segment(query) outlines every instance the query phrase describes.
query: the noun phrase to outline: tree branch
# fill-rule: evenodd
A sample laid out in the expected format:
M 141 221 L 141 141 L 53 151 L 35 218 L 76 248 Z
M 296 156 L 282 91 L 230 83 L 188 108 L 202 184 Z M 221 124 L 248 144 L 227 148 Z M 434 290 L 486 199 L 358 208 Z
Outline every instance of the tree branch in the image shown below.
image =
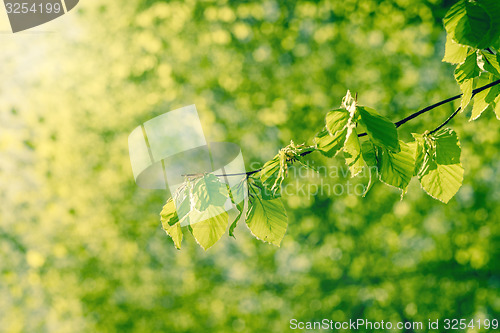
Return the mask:
M 409 121 L 429 111 L 442 105 L 450 102 L 460 98 L 463 95 L 461 94 L 451 97 L 439 102 L 431 105 L 408 116 L 396 122 L 395 123 L 396 127 L 399 127 Z M 472 97 L 478 93 L 484 90 L 494 86 L 500 84 L 500 80 L 497 80 L 484 86 L 479 88 L 474 89 L 472 93 Z M 362 133 L 358 135 L 359 137 L 366 136 L 368 133 Z
M 444 104 L 451 102 L 460 98 L 463 94 L 459 94 L 436 103 L 426 107 L 394 123 L 397 128 L 411 120 Z M 460 107 L 455 111 L 440 125 L 429 133 L 433 134 L 442 128 L 447 124 L 458 114 L 462 107 Z M 477 88 L 472 91 L 472 98 L 478 93 L 494 86 L 500 84 L 500 79 L 478 88 Z M 218 176 L 241 176 L 246 175 L 247 177 L 253 174 L 260 172 L 263 169 L 261 168 L 255 170 L 244 173 L 240 173 L 223 175 L 215 175 Z M 311 151 L 307 151 L 299 155 L 301 156 L 305 156 L 313 152 Z M 367 135 L 367 133 L 360 133 L 357 137 L 362 137 Z

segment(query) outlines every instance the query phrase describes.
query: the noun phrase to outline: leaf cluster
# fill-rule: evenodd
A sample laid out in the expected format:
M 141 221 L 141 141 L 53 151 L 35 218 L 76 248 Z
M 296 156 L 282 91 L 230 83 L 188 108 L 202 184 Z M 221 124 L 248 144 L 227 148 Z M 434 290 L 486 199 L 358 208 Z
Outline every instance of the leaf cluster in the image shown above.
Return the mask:
M 288 174 L 288 167 L 295 162 L 307 166 L 301 159 L 316 150 L 328 158 L 343 157 L 353 178 L 367 167 L 370 177 L 365 196 L 377 180 L 401 190 L 402 196 L 406 193 L 411 180 L 416 177 L 424 191 L 432 197 L 445 203 L 449 202 L 461 187 L 464 175 L 464 170 L 461 163 L 461 147 L 457 134 L 445 125 L 457 114 L 458 110 L 444 123 L 436 129 L 419 134 L 413 133 L 414 141 L 406 142 L 399 139 L 396 124 L 370 107 L 358 105 L 357 99 L 348 90 L 339 108 L 329 111 L 325 117 L 325 127 L 313 138 L 313 145 L 291 143 L 282 149 L 259 170 L 248 173 L 236 188 L 231 188 L 212 173 L 193 179 L 188 179 L 167 202 L 160 214 L 163 228 L 179 249 L 184 229 L 188 229 L 203 248 L 207 249 L 220 239 L 229 225 L 229 235 L 234 237 L 234 229 L 243 216 L 250 231 L 258 239 L 279 246 L 287 229 L 288 219 L 281 197 L 282 184 Z M 476 120 L 486 109 L 493 109 L 500 120 L 500 59 L 498 52 L 500 45 L 500 2 L 493 0 L 461 0 L 449 9 L 444 19 L 447 38 L 443 61 L 456 64 L 455 78 L 463 93 L 460 108 L 462 112 L 473 99 L 471 120 Z M 229 217 L 228 209 L 237 212 L 235 217 Z

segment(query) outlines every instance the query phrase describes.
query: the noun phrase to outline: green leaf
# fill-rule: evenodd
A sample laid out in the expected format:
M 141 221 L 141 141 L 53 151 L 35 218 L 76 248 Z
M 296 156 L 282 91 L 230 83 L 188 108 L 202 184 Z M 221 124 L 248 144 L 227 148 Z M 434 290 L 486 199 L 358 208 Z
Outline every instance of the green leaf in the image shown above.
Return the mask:
M 361 120 L 365 127 L 368 135 L 373 142 L 374 143 L 379 146 L 390 150 L 396 152 L 400 151 L 397 130 L 395 124 L 385 117 L 382 116 L 373 109 L 366 107 L 358 106 L 357 109 L 361 118 Z
M 416 176 L 419 174 L 422 167 L 425 155 L 426 149 L 426 143 L 424 138 L 422 134 L 412 133 L 412 137 L 413 136 L 415 140 L 414 142 L 408 143 L 411 147 L 411 148 L 415 150 L 415 166 L 413 175 Z
M 350 113 L 344 109 L 337 109 L 328 112 L 325 118 L 326 128 L 331 135 L 336 136 L 338 132 L 343 132 L 345 129 L 350 117 Z
M 245 198 L 246 184 L 246 177 L 242 181 L 235 186 L 231 188 L 230 195 L 232 203 L 233 203 L 238 211 L 238 215 L 232 222 L 229 228 L 229 236 L 235 238 L 234 234 L 234 230 L 236 227 L 244 211 L 245 202 Z M 235 202 L 239 199 L 244 199 L 239 202 Z
M 500 36 L 500 15 L 498 15 L 500 12 L 500 1 L 496 0 L 477 0 L 477 2 L 487 13 L 491 20 L 490 29 L 486 38 L 488 41 L 488 45 L 483 46 L 482 49 L 495 45 L 498 40 Z
M 183 235 L 181 227 L 180 222 L 175 223 L 175 224 L 164 229 L 166 232 L 172 239 L 176 248 L 180 250 L 183 237 Z
M 314 140 L 317 149 L 327 157 L 333 157 L 343 146 L 346 138 L 347 130 L 347 124 L 350 116 L 349 112 L 344 109 L 337 109 L 329 112 L 326 116 L 326 128 L 318 134 Z
M 249 182 L 249 208 L 246 215 L 246 223 L 248 228 L 255 237 L 263 241 L 279 246 L 285 234 L 288 222 L 288 220 L 285 209 L 280 199 L 264 200 L 262 196 L 262 189 Z
M 445 203 L 447 203 L 456 193 L 461 186 L 463 179 L 463 175 L 464 171 L 460 161 L 461 150 L 459 141 L 455 132 L 450 129 L 443 129 L 429 137 L 431 147 L 427 151 L 424 160 L 422 170 L 419 177 L 422 188 L 431 196 Z
M 477 55 L 472 49 L 467 56 L 466 60 L 462 64 L 458 65 L 455 71 L 455 78 L 458 83 L 461 84 L 465 81 L 473 78 L 479 76 L 481 70 L 477 64 Z
M 272 191 L 262 183 L 262 181 L 258 178 L 251 177 L 249 178 L 248 179 L 248 184 L 249 188 L 252 187 L 257 187 L 260 191 L 261 197 L 265 200 L 271 200 L 276 199 L 281 197 L 281 195 L 280 191 L 276 192 Z
M 190 219 L 198 222 L 190 224 L 189 229 L 197 242 L 204 250 L 206 250 L 215 244 L 222 236 L 224 234 L 228 224 L 228 213 L 223 209 L 225 207 L 209 205 L 202 213 L 194 210 L 190 212 Z
M 160 214 L 162 224 L 163 228 L 173 225 L 179 221 L 176 210 L 174 202 L 172 198 L 169 198 L 163 208 Z
M 483 1 L 482 5 L 477 2 L 471 2 L 462 0 L 452 6 L 443 20 L 446 30 L 457 43 L 471 46 L 475 48 L 482 49 L 490 46 L 493 41 L 498 37 L 498 28 L 496 25 L 496 18 L 492 19 L 487 10 L 496 6 L 490 1 Z M 493 16 L 497 15 L 498 11 L 492 11 Z
M 328 132 L 326 128 L 320 132 L 316 136 L 313 141 L 316 146 L 316 149 L 320 151 L 324 155 L 331 158 L 331 157 L 335 156 L 338 151 L 342 148 L 345 140 L 345 135 L 342 140 L 342 136 L 335 137 Z M 346 128 L 345 132 L 348 130 Z
M 371 141 L 367 140 L 362 143 L 361 146 L 362 156 L 364 160 L 367 165 L 369 173 L 369 181 L 367 186 L 362 196 L 365 197 L 374 184 L 378 173 L 378 166 L 377 168 L 378 163 L 376 151 L 376 148 Z
M 500 92 L 500 86 L 498 85 L 497 85 L 490 88 L 489 89 L 488 93 L 485 98 L 485 102 L 491 104 L 492 104 L 499 94 Z
M 274 197 L 280 197 L 281 185 L 287 174 L 289 164 L 296 162 L 302 163 L 304 165 L 301 161 L 303 154 L 310 153 L 317 149 L 316 147 L 303 144 L 296 145 L 292 140 L 290 144 L 280 150 L 278 154 L 271 160 L 265 163 L 265 164 L 260 172 L 260 178 L 264 186 L 269 189 Z
M 461 45 L 455 42 L 448 33 L 445 48 L 445 54 L 442 60 L 444 62 L 448 62 L 454 64 L 459 64 L 464 62 L 467 56 L 469 47 L 467 46 Z
M 460 85 L 460 89 L 461 89 L 463 95 L 461 101 L 461 108 L 462 112 L 468 105 L 469 104 L 472 97 L 474 80 L 472 79 L 467 79 L 469 80 L 464 80 L 464 82 Z
M 401 151 L 397 153 L 392 152 L 386 149 L 382 150 L 380 170 L 380 179 L 387 184 L 401 189 L 404 191 L 408 185 L 414 173 L 415 165 L 415 148 L 401 141 L 400 142 Z
M 352 114 L 353 113 L 354 113 L 356 106 L 356 102 L 355 98 L 353 98 L 349 90 L 348 90 L 345 96 L 342 101 L 342 107 L 344 108 Z
M 495 102 L 495 109 L 494 107 L 495 114 L 497 119 L 500 120 L 500 95 L 498 96 L 497 97 L 494 102 Z
M 187 226 L 188 215 L 191 209 L 191 198 L 192 184 L 190 180 L 185 181 L 176 191 L 173 195 L 173 199 L 181 226 Z
M 500 58 L 498 54 L 491 54 L 487 52 L 483 51 L 480 51 L 479 58 L 479 63 L 482 68 L 492 74 L 498 77 L 500 77 Z
M 235 238 L 234 233 L 234 231 L 243 213 L 244 209 L 244 205 L 242 203 L 241 205 L 237 205 L 238 214 L 236 218 L 234 219 L 229 228 L 229 236 Z
M 162 227 L 165 231 L 172 239 L 177 249 L 181 249 L 181 243 L 183 236 L 179 220 L 177 214 L 173 199 L 169 198 L 163 208 L 160 214 L 161 217 Z
M 487 97 L 489 93 L 489 88 L 478 93 L 474 96 L 474 102 L 472 110 L 472 112 L 470 120 L 475 120 L 479 118 L 483 112 L 487 109 L 490 104 L 486 101 L 486 97 Z
M 423 189 L 432 197 L 446 203 L 453 197 L 462 185 L 464 170 L 460 164 L 442 165 L 437 164 L 434 159 L 433 159 L 427 155 L 420 178 L 420 183 Z
M 202 177 L 198 179 L 194 186 L 194 197 L 196 210 L 197 209 L 201 211 L 205 210 L 208 206 L 212 205 L 217 206 L 223 206 L 229 197 L 228 189 L 226 184 L 221 182 L 218 177 L 213 174 L 207 174 Z
M 361 145 L 362 156 L 364 160 L 368 166 L 377 166 L 378 162 L 377 161 L 376 150 L 374 145 L 371 141 L 367 140 L 368 141 L 364 141 Z
M 494 108 L 494 101 L 500 93 L 500 86 L 496 85 L 477 93 L 474 97 L 474 103 L 470 120 L 474 120 L 480 117 L 480 116 L 490 105 Z M 477 87 L 481 87 L 493 82 L 497 79 L 493 74 L 489 73 L 483 73 L 477 80 Z
M 436 133 L 432 136 L 435 141 L 436 157 L 436 163 L 442 165 L 456 164 L 460 163 L 461 147 L 456 132 L 451 129 L 447 128 L 448 129 L 442 129 Z
M 360 173 L 363 170 L 364 164 L 363 158 L 361 153 L 361 149 L 359 141 L 356 130 L 352 128 L 352 131 L 345 143 L 343 148 L 344 152 L 344 156 L 351 173 L 352 178 L 353 177 Z
M 285 177 L 286 167 L 286 155 L 281 150 L 274 158 L 265 163 L 262 169 L 259 174 L 263 185 L 272 192 L 272 196 L 279 197 L 281 190 L 281 185 Z

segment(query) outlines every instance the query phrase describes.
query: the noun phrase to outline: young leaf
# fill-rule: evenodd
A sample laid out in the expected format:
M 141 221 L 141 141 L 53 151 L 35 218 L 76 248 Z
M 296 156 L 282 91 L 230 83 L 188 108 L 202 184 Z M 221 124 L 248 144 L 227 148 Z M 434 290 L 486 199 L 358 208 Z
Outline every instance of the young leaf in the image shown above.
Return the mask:
M 338 132 L 338 135 L 332 135 L 326 128 L 316 135 L 313 141 L 315 145 L 317 150 L 318 150 L 324 155 L 331 158 L 335 156 L 339 150 L 343 147 L 345 140 L 345 136 L 347 132 L 347 128 L 345 128 L 343 132 Z
M 479 58 L 478 56 L 480 66 L 486 71 L 498 77 L 500 77 L 500 58 L 498 54 L 491 54 L 487 52 L 483 51 L 480 51 Z
M 260 173 L 260 179 L 265 187 L 270 191 L 271 191 L 273 196 L 280 197 L 281 185 L 285 177 L 286 167 L 286 156 L 281 149 L 280 152 L 272 159 L 265 163 Z
M 427 155 L 426 157 L 420 178 L 420 183 L 423 189 L 432 197 L 446 203 L 453 197 L 462 185 L 464 170 L 461 164 L 441 165 L 437 164 L 434 159 Z
M 447 128 L 439 131 L 432 136 L 435 141 L 436 155 L 436 163 L 442 165 L 456 164 L 460 163 L 461 147 L 456 132 L 451 129 Z
M 262 183 L 261 179 L 259 178 L 250 177 L 248 180 L 249 194 L 250 192 L 250 187 L 255 187 L 259 189 L 261 196 L 264 200 L 271 200 L 276 199 L 281 197 L 281 191 L 277 191 L 277 192 L 272 191 Z
M 202 213 L 194 210 L 190 213 L 195 221 L 200 221 L 189 225 L 189 229 L 200 246 L 205 250 L 206 250 L 215 244 L 222 236 L 224 234 L 228 224 L 228 213 L 223 209 L 225 207 L 209 205 Z
M 270 243 L 279 247 L 286 231 L 288 220 L 285 209 L 280 199 L 264 200 L 262 196 L 262 189 L 254 185 L 254 182 L 249 182 L 249 208 L 246 215 L 246 223 L 248 228 L 255 237 L 263 241 Z
M 351 177 L 355 177 L 358 174 L 363 170 L 364 164 L 363 158 L 361 153 L 361 149 L 359 141 L 357 134 L 356 129 L 352 129 L 352 131 L 345 143 L 343 148 L 344 152 L 344 156 L 351 173 Z
M 327 157 L 332 157 L 343 147 L 347 132 L 347 125 L 350 115 L 348 111 L 344 109 L 336 109 L 328 112 L 325 119 L 326 121 L 326 128 L 318 134 L 314 140 L 317 149 Z
M 401 151 L 397 154 L 386 149 L 382 150 L 380 170 L 380 179 L 387 184 L 401 189 L 404 191 L 408 185 L 414 173 L 415 165 L 415 148 L 401 141 L 400 142 Z
M 470 102 L 472 95 L 473 89 L 474 79 L 466 79 L 460 86 L 462 93 L 461 105 L 461 109 L 463 112 Z
M 376 148 L 371 141 L 367 140 L 369 141 L 364 141 L 361 145 L 362 156 L 364 160 L 367 165 L 369 173 L 369 181 L 367 186 L 362 196 L 365 197 L 375 182 L 378 171 L 378 163 L 376 151 Z
M 467 0 L 461 0 L 454 5 L 450 9 L 443 20 L 446 30 L 457 43 L 471 46 L 475 48 L 482 49 L 489 47 L 493 41 L 498 38 L 498 28 L 496 25 L 496 18 L 494 17 L 498 12 L 493 10 L 496 6 L 493 1 L 471 2 Z M 492 8 L 491 17 L 488 12 Z
M 173 199 L 176 210 L 181 226 L 186 226 L 189 222 L 188 216 L 191 209 L 192 185 L 191 181 L 189 179 L 178 188 L 173 195 Z
M 479 76 L 481 70 L 477 64 L 477 56 L 475 51 L 471 50 L 468 54 L 466 60 L 462 64 L 458 65 L 455 71 L 455 78 L 458 83 L 461 84 L 465 81 L 473 78 Z
M 495 114 L 497 119 L 500 120 L 500 95 L 498 96 L 497 97 L 494 102 L 495 102 L 495 109 L 494 107 Z
M 172 239 L 177 249 L 181 249 L 181 243 L 183 236 L 179 220 L 177 214 L 173 199 L 169 198 L 163 208 L 160 214 L 161 218 L 162 227 L 165 231 Z
M 354 113 L 356 106 L 356 102 L 355 98 L 353 98 L 349 90 L 348 90 L 345 96 L 342 101 L 342 107 L 344 108 L 352 114 L 353 113 Z
M 422 188 L 431 196 L 445 203 L 447 203 L 455 194 L 461 186 L 463 179 L 463 175 L 464 171 L 460 161 L 461 150 L 457 135 L 452 129 L 444 129 L 429 137 L 432 146 L 427 151 L 424 160 L 422 170 L 419 177 Z
M 362 156 L 364 160 L 368 166 L 377 166 L 378 162 L 377 161 L 376 150 L 374 145 L 371 141 L 367 140 L 368 141 L 364 141 L 361 145 Z
M 216 206 L 223 206 L 229 197 L 228 189 L 226 184 L 221 182 L 218 177 L 213 174 L 207 174 L 197 180 L 197 182 L 194 185 L 194 189 L 193 191 L 196 209 L 203 211 L 211 205 Z
M 238 211 L 238 215 L 232 222 L 229 228 L 229 236 L 235 238 L 234 234 L 234 230 L 236 227 L 244 211 L 245 205 L 246 200 L 244 191 L 247 191 L 247 183 L 245 177 L 240 183 L 233 187 L 230 193 L 231 200 L 234 205 Z M 239 200 L 241 202 L 235 202 Z
M 362 122 L 366 128 L 367 133 L 371 140 L 377 145 L 395 152 L 400 151 L 397 130 L 395 124 L 385 117 L 382 116 L 372 109 L 367 107 L 358 106 L 357 108 Z
M 472 111 L 471 120 L 477 119 L 490 105 L 494 107 L 494 101 L 500 92 L 500 86 L 496 85 L 477 93 L 474 97 L 474 105 Z M 489 73 L 483 73 L 480 77 L 476 79 L 477 83 L 477 86 L 483 86 L 493 82 L 497 79 L 493 74 Z
M 461 45 L 455 42 L 448 33 L 445 48 L 445 54 L 442 60 L 444 62 L 448 62 L 454 64 L 459 64 L 464 62 L 467 56 L 468 50 L 468 46 Z
M 490 103 L 486 102 L 486 97 L 488 96 L 489 90 L 489 88 L 478 93 L 474 96 L 474 102 L 472 110 L 472 112 L 470 120 L 475 120 L 479 118 L 484 111 L 488 108 L 489 104 Z
M 424 138 L 422 134 L 412 133 L 413 136 L 415 140 L 414 142 L 408 143 L 413 148 L 411 149 L 415 149 L 415 166 L 413 175 L 416 176 L 419 174 L 422 167 L 425 155 L 426 149 L 426 143 Z
M 343 109 L 336 109 L 328 112 L 325 118 L 326 128 L 331 135 L 336 136 L 338 132 L 342 132 L 345 128 L 350 118 L 350 114 L 347 110 Z

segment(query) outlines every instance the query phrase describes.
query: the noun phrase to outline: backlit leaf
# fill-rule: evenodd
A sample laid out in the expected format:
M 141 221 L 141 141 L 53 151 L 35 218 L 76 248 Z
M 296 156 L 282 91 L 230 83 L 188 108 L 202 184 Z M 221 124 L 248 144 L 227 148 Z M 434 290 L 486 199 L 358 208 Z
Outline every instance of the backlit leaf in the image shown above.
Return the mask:
M 288 220 L 284 206 L 280 199 L 264 200 L 262 196 L 262 189 L 249 182 L 249 208 L 246 215 L 246 223 L 248 228 L 255 237 L 261 240 L 280 247 L 280 245 L 286 231 Z
M 448 62 L 454 64 L 459 64 L 464 62 L 467 56 L 469 46 L 460 45 L 453 40 L 448 33 L 445 47 L 445 54 L 442 60 L 444 62 Z
M 373 142 L 377 145 L 395 152 L 400 151 L 397 130 L 395 124 L 385 117 L 382 116 L 373 109 L 366 107 L 358 106 L 357 109 L 359 113 L 361 120 L 365 127 L 368 135 Z
M 380 179 L 387 184 L 401 189 L 405 190 L 409 183 L 414 173 L 415 165 L 415 158 L 416 150 L 412 146 L 400 141 L 401 152 L 395 153 L 385 149 L 382 150 L 380 170 Z

